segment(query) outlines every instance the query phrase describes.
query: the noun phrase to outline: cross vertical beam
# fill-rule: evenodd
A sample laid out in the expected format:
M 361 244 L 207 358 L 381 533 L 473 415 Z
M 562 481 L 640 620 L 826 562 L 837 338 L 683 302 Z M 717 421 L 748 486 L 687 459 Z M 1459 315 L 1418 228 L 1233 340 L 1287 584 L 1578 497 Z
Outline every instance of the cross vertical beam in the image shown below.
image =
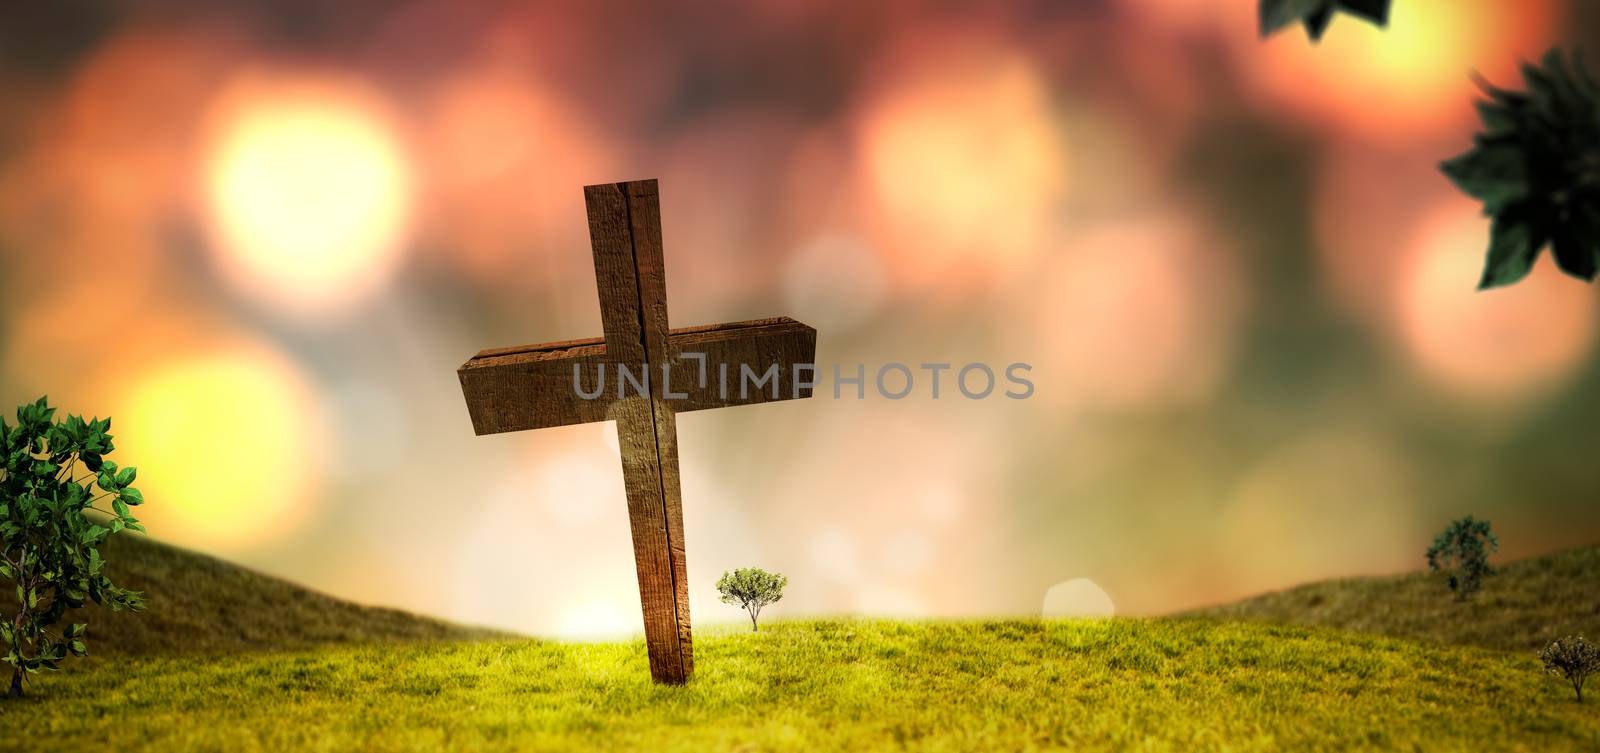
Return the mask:
M 682 683 L 692 673 L 693 665 L 681 492 L 674 411 L 664 402 L 660 372 L 667 361 L 668 328 L 657 182 L 650 180 L 585 187 L 585 194 L 608 359 L 622 366 L 642 367 L 649 376 L 649 399 L 637 395 L 619 400 L 610 411 L 617 425 L 651 673 L 659 682 Z

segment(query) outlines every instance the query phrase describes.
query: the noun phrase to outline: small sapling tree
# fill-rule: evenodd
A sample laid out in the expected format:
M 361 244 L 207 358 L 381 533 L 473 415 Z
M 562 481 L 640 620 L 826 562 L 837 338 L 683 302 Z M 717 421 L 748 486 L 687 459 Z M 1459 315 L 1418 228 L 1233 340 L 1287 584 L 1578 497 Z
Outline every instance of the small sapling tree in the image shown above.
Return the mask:
M 1489 555 L 1498 549 L 1498 540 L 1490 530 L 1490 522 L 1476 520 L 1470 515 L 1452 523 L 1438 535 L 1426 554 L 1431 572 L 1448 572 L 1448 584 L 1458 601 L 1465 601 L 1482 588 L 1482 580 L 1495 572 L 1488 562 Z
M 1540 658 L 1547 673 L 1563 677 L 1570 682 L 1575 692 L 1578 704 L 1583 702 L 1583 686 L 1588 676 L 1600 671 L 1600 647 L 1588 642 L 1581 636 L 1569 636 L 1552 643 L 1540 652 Z
M 144 502 L 141 493 L 131 486 L 136 476 L 135 468 L 120 468 L 106 457 L 113 449 L 109 418 L 86 421 L 77 415 L 58 423 L 53 421 L 54 410 L 44 397 L 17 410 L 17 426 L 10 426 L 0 417 L 0 587 L 0 637 L 13 670 L 8 697 L 20 697 L 24 676 L 41 670 L 56 670 L 66 657 L 87 655 L 86 624 L 78 623 L 56 628 L 69 609 L 82 608 L 88 600 L 115 611 L 143 608 L 142 594 L 116 587 L 107 576 L 97 546 L 109 536 L 127 528 L 144 531 L 129 509 Z M 15 605 L 3 604 L 13 594 Z
M 716 584 L 723 603 L 739 606 L 747 611 L 751 619 L 753 632 L 758 630 L 758 616 L 762 608 L 781 599 L 783 590 L 787 584 L 787 578 L 780 574 L 766 572 L 758 568 L 741 568 L 725 573 Z

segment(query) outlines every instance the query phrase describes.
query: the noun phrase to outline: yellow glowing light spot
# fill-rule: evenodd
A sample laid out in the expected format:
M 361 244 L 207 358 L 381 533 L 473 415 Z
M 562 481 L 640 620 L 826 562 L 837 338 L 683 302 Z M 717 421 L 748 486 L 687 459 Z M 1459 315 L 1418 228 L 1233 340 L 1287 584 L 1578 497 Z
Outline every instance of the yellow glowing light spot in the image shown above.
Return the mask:
M 910 262 L 911 272 L 940 270 L 960 258 L 998 260 L 1030 250 L 1062 185 L 1064 158 L 1050 113 L 1047 91 L 1039 74 L 1021 58 L 1002 57 L 965 64 L 939 65 L 898 81 L 868 106 L 862 122 L 864 180 L 882 208 L 894 241 L 891 246 Z
M 1381 30 L 1352 17 L 1337 17 L 1320 44 L 1311 44 L 1299 29 L 1290 29 L 1265 42 L 1239 40 L 1239 57 L 1273 97 L 1315 117 L 1329 116 L 1374 138 L 1393 139 L 1434 132 L 1453 122 L 1470 121 L 1474 114 L 1469 104 L 1475 95 L 1470 73 L 1476 70 L 1498 80 L 1510 75 L 1519 58 L 1535 56 L 1549 25 L 1550 9 L 1547 0 L 1413 0 L 1394 4 L 1389 25 Z
M 138 484 L 149 504 L 136 513 L 157 538 L 216 551 L 235 550 L 274 539 L 294 527 L 307 512 L 316 457 L 317 435 L 312 400 L 297 374 L 280 357 L 254 348 L 235 348 L 169 363 L 134 380 L 114 414 L 115 459 L 139 467 Z
M 1596 337 L 1596 300 L 1589 287 L 1560 273 L 1547 252 L 1529 277 L 1513 286 L 1480 292 L 1476 290 L 1488 237 L 1488 220 L 1478 216 L 1469 202 L 1455 202 L 1437 211 L 1423 224 L 1418 241 L 1410 251 L 1402 284 L 1396 289 L 1400 336 L 1422 374 L 1447 388 L 1478 401 L 1533 396 L 1558 385 L 1589 357 Z
M 358 83 L 334 79 L 248 76 L 232 84 L 214 105 L 211 138 L 206 163 L 206 194 L 215 248 L 230 279 L 242 288 L 290 308 L 320 311 L 354 302 L 383 282 L 396 261 L 406 230 L 411 199 L 411 176 L 399 139 L 387 121 L 375 95 Z

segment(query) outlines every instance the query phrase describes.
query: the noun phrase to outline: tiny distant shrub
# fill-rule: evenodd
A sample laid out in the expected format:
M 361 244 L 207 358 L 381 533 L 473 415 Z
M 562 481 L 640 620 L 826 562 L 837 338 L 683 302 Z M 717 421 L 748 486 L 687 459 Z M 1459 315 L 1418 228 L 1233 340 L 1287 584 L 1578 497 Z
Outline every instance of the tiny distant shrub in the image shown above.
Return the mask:
M 753 632 L 758 630 L 758 616 L 762 608 L 781 599 L 783 590 L 787 584 L 787 578 L 780 574 L 766 572 L 758 568 L 741 568 L 725 573 L 716 584 L 723 603 L 739 606 L 747 611 L 751 619 Z
M 17 426 L 10 426 L 0 417 L 0 559 L 0 596 L 14 594 L 15 606 L 0 605 L 0 637 L 13 672 L 8 697 L 20 697 L 24 675 L 57 668 L 66 657 L 87 655 L 86 623 L 75 623 L 56 630 L 67 610 L 80 608 L 90 601 L 116 611 L 143 608 L 142 595 L 115 586 L 104 572 L 106 564 L 96 547 L 109 536 L 125 529 L 144 530 L 129 509 L 144 502 L 139 490 L 133 488 L 135 468 L 120 468 L 106 457 L 113 449 L 109 418 L 86 421 L 74 415 L 59 423 L 53 421 L 54 410 L 43 397 L 17 409 Z M 97 511 L 92 520 L 86 512 Z
M 1573 687 L 1578 702 L 1583 703 L 1583 686 L 1588 676 L 1600 670 L 1600 647 L 1588 642 L 1581 636 L 1569 636 L 1552 643 L 1540 652 L 1539 656 L 1547 673 L 1565 678 Z
M 1430 571 L 1448 573 L 1448 584 L 1458 601 L 1465 601 L 1481 589 L 1484 578 L 1495 573 L 1488 561 L 1489 556 L 1498 549 L 1498 540 L 1490 530 L 1490 522 L 1467 517 L 1451 522 L 1449 527 L 1438 535 L 1426 554 Z

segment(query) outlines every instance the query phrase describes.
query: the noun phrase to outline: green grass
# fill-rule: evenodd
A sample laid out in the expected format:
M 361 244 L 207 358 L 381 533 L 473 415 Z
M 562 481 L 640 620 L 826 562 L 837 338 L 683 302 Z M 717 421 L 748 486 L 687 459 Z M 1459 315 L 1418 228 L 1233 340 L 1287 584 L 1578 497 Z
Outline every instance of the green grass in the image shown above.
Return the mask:
M 1565 635 L 1581 634 L 1600 639 L 1600 546 L 1591 546 L 1517 561 L 1498 567 L 1500 573 L 1486 580 L 1483 590 L 1468 602 L 1455 602 L 1441 575 L 1421 572 L 1387 577 L 1344 579 L 1315 583 L 1222 606 L 1201 610 L 1192 614 L 1234 620 L 1255 620 L 1286 624 L 1330 627 L 1447 643 L 1532 652 Z
M 406 751 L 617 750 L 1202 750 L 1600 750 L 1600 706 L 1575 704 L 1564 687 L 1539 675 L 1531 657 L 1324 630 L 1197 620 L 1115 620 L 1109 621 L 938 623 L 846 621 L 778 623 L 757 634 L 721 634 L 697 642 L 697 674 L 685 688 L 650 685 L 641 642 L 588 645 L 528 641 L 333 647 L 293 653 L 240 653 L 209 659 L 157 657 L 53 676 L 22 703 L 4 705 L 5 741 L 26 740 L 28 750 L 331 750 Z
M 27 699 L 0 703 L 0 751 L 108 751 L 919 750 L 1441 750 L 1600 751 L 1600 703 L 1576 704 L 1567 685 L 1540 673 L 1525 636 L 1548 621 L 1581 620 L 1583 609 L 1547 605 L 1592 593 L 1600 558 L 1588 549 L 1515 564 L 1473 605 L 1454 605 L 1438 584 L 1412 577 L 1342 581 L 1274 595 L 1229 607 L 1246 620 L 1194 617 L 1137 620 L 934 622 L 843 620 L 775 623 L 754 634 L 725 626 L 696 636 L 696 674 L 685 688 L 651 685 L 642 641 L 578 645 L 517 639 L 392 611 L 350 605 L 216 560 L 139 540 L 125 540 L 108 552 L 117 578 L 149 592 L 150 612 L 91 620 L 94 657 L 32 680 Z M 1315 621 L 1414 636 L 1394 637 L 1331 628 L 1271 624 L 1269 619 Z M 1458 616 L 1469 609 L 1489 627 L 1430 628 L 1438 616 Z M 1501 645 L 1512 651 L 1435 641 Z M 1377 616 L 1361 616 L 1365 598 Z

